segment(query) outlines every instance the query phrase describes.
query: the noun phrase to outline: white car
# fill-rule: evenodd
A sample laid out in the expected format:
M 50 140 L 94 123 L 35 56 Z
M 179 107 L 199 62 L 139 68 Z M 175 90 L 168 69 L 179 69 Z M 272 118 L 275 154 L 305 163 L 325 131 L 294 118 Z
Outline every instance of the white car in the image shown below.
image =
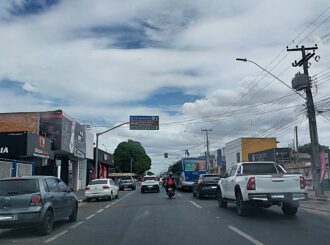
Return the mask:
M 159 192 L 159 182 L 156 176 L 145 176 L 141 184 L 141 193 L 155 191 L 155 192 Z
M 95 179 L 91 181 L 85 189 L 85 198 L 88 203 L 91 199 L 95 198 L 97 199 L 102 198 L 106 198 L 110 200 L 112 200 L 114 197 L 117 198 L 119 197 L 119 192 L 117 187 L 112 179 Z

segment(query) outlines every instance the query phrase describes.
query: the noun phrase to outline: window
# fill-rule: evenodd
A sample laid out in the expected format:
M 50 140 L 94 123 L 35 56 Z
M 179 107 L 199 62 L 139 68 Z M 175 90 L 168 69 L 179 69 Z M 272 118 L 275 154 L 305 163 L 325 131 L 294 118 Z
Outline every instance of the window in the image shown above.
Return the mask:
M 99 180 L 94 180 L 90 181 L 89 185 L 94 185 L 103 184 L 107 184 L 107 179 L 97 179 Z
M 47 182 L 49 192 L 59 192 L 59 191 L 56 179 L 52 178 L 48 178 L 47 180 L 46 178 L 46 184 Z
M 11 195 L 28 194 L 32 193 L 39 192 L 38 180 L 36 179 L 8 179 L 6 180 L 0 180 L 0 195 Z
M 110 184 L 112 185 L 116 185 L 115 184 L 113 180 L 110 180 Z
M 49 189 L 45 179 L 42 180 L 42 181 L 44 189 L 46 192 L 49 192 Z
M 237 168 L 237 165 L 234 165 L 231 170 L 230 175 L 230 176 L 234 176 L 235 173 Z
M 239 163 L 240 161 L 240 152 L 236 153 L 236 162 Z
M 66 192 L 68 189 L 67 185 L 62 181 L 58 179 L 57 178 L 58 187 L 61 193 L 62 192 Z
M 248 175 L 260 174 L 261 175 L 274 174 L 278 173 L 278 171 L 276 167 L 273 163 L 247 163 L 243 165 L 243 174 Z

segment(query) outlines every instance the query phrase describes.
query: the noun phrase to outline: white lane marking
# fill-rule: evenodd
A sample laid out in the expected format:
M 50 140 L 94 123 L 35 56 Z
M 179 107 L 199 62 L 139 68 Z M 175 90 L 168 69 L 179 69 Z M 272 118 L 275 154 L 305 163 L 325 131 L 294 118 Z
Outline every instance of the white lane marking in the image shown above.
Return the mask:
M 126 198 L 135 192 L 132 192 L 119 199 L 104 207 L 107 208 L 108 208 L 116 204 L 122 200 Z
M 85 222 L 81 221 L 77 223 L 76 224 L 71 226 L 70 228 L 73 229 L 82 224 L 83 223 Z
M 254 244 L 259 245 L 263 245 L 263 243 L 257 240 L 251 236 L 243 232 L 237 228 L 233 226 L 229 225 L 228 224 L 228 228 L 235 232 L 241 236 L 245 238 Z
M 88 220 L 95 216 L 97 214 L 93 214 L 87 217 L 86 216 L 86 220 Z
M 180 194 L 176 194 L 180 197 L 184 197 Z
M 190 201 L 192 204 L 198 208 L 203 208 L 201 206 L 192 201 Z
M 101 209 L 96 212 L 99 213 L 105 210 L 103 209 Z
M 112 204 L 108 204 L 110 205 L 105 206 L 105 208 L 108 208 L 112 206 Z
M 68 232 L 67 230 L 63 231 L 60 233 L 50 238 L 43 242 L 45 243 L 49 243 L 53 241 L 59 237 L 64 235 L 64 234 Z

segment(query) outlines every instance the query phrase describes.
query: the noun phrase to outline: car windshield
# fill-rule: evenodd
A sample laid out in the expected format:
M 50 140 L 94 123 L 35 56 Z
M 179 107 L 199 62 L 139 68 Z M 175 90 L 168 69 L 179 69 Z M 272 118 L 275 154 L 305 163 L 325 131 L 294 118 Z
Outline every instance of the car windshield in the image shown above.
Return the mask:
M 251 175 L 255 174 L 257 175 L 270 174 L 274 174 L 278 173 L 278 169 L 276 165 L 272 163 L 245 163 L 247 164 L 243 164 L 243 174 L 246 175 Z
M 208 182 L 218 182 L 220 180 L 219 176 L 215 175 L 207 175 L 203 176 L 203 181 Z
M 0 195 L 10 195 L 29 194 L 39 192 L 38 180 L 34 179 L 13 179 L 9 180 L 0 180 Z
M 108 183 L 106 179 L 102 179 L 98 180 L 92 180 L 89 184 L 89 185 L 93 185 L 106 184 Z

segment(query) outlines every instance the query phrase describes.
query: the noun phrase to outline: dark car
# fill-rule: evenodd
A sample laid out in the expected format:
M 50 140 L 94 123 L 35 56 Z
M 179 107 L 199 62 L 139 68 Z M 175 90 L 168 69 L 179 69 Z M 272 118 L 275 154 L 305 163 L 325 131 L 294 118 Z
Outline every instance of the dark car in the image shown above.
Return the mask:
M 198 198 L 198 199 L 203 197 L 204 196 L 216 196 L 217 192 L 217 185 L 220 179 L 221 178 L 217 175 L 211 174 L 204 174 L 200 175 L 198 180 L 193 184 L 193 196 Z
M 42 234 L 50 234 L 53 228 L 54 222 L 61 219 L 68 218 L 70 222 L 75 222 L 77 218 L 78 204 L 78 199 L 72 191 L 62 180 L 52 176 L 30 176 L 26 177 L 1 179 L 0 182 L 0 229 L 16 228 L 21 227 L 29 227 L 33 225 L 37 226 Z
M 133 178 L 132 176 L 124 176 L 120 178 L 118 182 L 119 186 L 119 190 L 124 190 L 125 188 L 129 188 L 133 190 L 137 189 L 136 188 L 136 183 Z

